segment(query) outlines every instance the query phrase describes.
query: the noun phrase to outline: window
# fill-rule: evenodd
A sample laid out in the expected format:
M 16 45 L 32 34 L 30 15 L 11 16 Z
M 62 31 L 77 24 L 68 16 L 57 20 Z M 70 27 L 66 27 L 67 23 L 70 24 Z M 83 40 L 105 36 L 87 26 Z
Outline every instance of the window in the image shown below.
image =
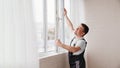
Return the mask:
M 55 0 L 47 0 L 47 45 L 46 43 L 47 49 L 45 50 L 50 51 L 55 51 L 55 47 L 54 43 L 55 37 L 55 25 L 56 21 L 55 14 L 56 14 L 55 11 L 56 7 L 55 9 L 56 4 L 55 6 Z
M 62 51 L 62 49 L 60 49 L 57 47 L 56 46 L 54 43 L 55 39 L 58 38 L 62 40 L 60 41 L 67 42 L 64 40 L 69 38 L 69 36 L 66 36 L 70 33 L 66 32 L 65 31 L 67 26 L 66 25 L 65 23 L 64 25 L 64 19 L 63 10 L 64 6 L 68 9 L 66 10 L 70 9 L 70 0 L 68 3 L 68 0 L 65 0 L 65 4 L 66 2 L 65 6 L 63 0 L 33 0 L 33 6 L 34 20 L 36 28 L 37 42 L 37 46 L 38 44 L 39 50 L 37 51 L 42 52 L 48 52 L 53 51 L 55 52 L 59 50 L 60 51 Z
M 69 40 L 70 41 L 71 41 L 70 38 L 71 35 L 69 34 L 71 33 L 69 28 L 67 24 L 65 22 L 65 42 L 66 44 L 70 44 Z M 65 2 L 64 1 L 65 5 L 64 5 L 67 11 L 67 14 L 70 18 L 70 12 L 71 14 L 70 7 L 70 0 L 64 0 Z M 64 21 L 65 21 L 65 20 L 64 19 Z
M 45 51 L 44 44 L 44 35 L 43 37 L 44 31 L 43 33 L 44 30 L 43 29 L 44 25 L 43 20 L 43 0 L 33 0 L 33 10 L 34 20 L 36 28 L 37 42 L 38 48 L 39 46 L 38 51 L 40 52 L 44 52 Z

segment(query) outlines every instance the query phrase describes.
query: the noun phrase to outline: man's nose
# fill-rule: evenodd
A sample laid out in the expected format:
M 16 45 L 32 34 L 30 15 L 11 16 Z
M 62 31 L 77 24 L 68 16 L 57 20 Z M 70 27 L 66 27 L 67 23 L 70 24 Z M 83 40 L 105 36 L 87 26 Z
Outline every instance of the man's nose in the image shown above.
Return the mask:
M 78 27 L 77 30 L 79 29 Z

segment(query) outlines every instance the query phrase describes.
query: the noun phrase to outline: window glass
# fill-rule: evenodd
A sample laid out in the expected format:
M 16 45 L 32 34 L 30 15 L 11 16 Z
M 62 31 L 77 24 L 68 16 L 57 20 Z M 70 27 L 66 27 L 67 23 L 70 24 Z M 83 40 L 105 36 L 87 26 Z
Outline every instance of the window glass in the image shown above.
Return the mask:
M 62 1 L 63 0 L 45 0 L 47 1 L 42 0 L 33 0 L 33 12 L 35 25 L 36 29 L 37 42 L 38 48 L 39 46 L 38 50 L 39 52 L 43 52 L 48 51 L 46 52 L 52 51 L 56 52 L 55 51 L 59 49 L 57 47 L 56 49 L 55 42 L 55 36 L 59 36 L 58 37 L 62 42 L 64 39 L 65 43 L 67 43 L 68 45 L 69 41 L 70 35 L 69 31 L 70 32 L 69 28 L 66 23 L 66 19 L 65 21 L 64 19 L 65 22 L 63 23 L 60 22 L 62 21 L 61 18 L 62 20 L 61 16 L 62 18 L 61 13 L 61 5 L 63 8 L 63 4 L 67 10 L 68 14 L 67 12 L 67 15 L 70 16 L 70 0 L 64 0 L 64 5 Z M 56 19 L 56 10 L 57 12 L 58 17 L 57 15 L 58 18 L 59 16 L 58 20 L 59 20 L 57 24 Z M 43 14 L 47 14 L 46 15 L 44 18 L 43 16 Z M 62 47 L 61 50 L 58 51 L 63 51 Z M 43 39 L 46 37 L 48 39 Z M 46 19 L 42 19 L 45 18 L 46 16 Z M 44 3 L 42 2 L 44 1 Z M 64 29 L 63 27 L 64 25 Z
M 38 48 L 39 46 L 38 51 L 40 52 L 44 52 L 44 43 L 43 45 L 44 41 L 43 30 L 43 0 L 33 0 L 33 12 L 35 25 L 36 29 L 37 42 Z
M 56 20 L 55 15 L 55 0 L 47 0 L 47 51 L 51 51 L 55 50 L 55 43 L 54 45 L 55 41 L 54 43 L 55 39 L 55 22 L 56 24 L 55 20 L 56 22 L 55 18 Z
M 65 43 L 69 45 L 70 43 L 70 35 L 71 31 L 69 27 L 66 23 L 66 19 L 64 20 L 65 22 Z M 67 11 L 67 14 L 70 19 L 70 0 L 64 0 L 64 5 Z

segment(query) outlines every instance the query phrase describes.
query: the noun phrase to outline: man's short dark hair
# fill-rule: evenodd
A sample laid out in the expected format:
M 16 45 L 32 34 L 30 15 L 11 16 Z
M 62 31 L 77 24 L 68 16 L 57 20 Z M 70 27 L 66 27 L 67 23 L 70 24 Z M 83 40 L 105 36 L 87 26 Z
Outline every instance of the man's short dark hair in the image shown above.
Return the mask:
M 86 24 L 82 23 L 80 24 L 83 26 L 85 34 L 87 34 L 89 30 L 89 28 Z

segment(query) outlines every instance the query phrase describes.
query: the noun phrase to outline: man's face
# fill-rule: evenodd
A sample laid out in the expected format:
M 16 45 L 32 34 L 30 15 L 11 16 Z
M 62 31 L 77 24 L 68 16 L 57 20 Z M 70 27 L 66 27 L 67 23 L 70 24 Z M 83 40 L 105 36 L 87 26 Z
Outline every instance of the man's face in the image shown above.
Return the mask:
M 84 28 L 80 25 L 77 29 L 76 27 L 75 34 L 78 36 L 83 36 L 84 34 Z

